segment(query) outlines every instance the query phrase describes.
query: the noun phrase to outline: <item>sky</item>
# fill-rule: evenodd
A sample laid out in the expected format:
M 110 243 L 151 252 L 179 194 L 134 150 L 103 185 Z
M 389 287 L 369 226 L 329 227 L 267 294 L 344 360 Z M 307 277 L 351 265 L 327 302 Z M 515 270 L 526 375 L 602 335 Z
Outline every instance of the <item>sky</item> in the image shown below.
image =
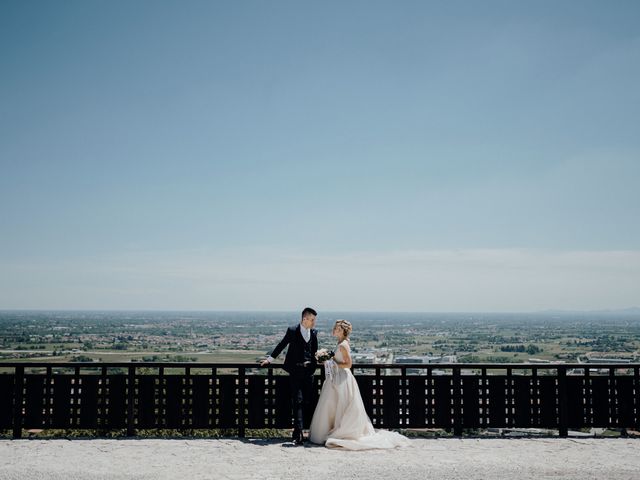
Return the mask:
M 3 0 L 0 9 L 0 309 L 105 309 L 298 310 L 306 304 L 321 310 L 406 311 L 533 311 L 551 309 L 588 310 L 640 306 L 640 3 L 634 1 L 276 1 L 65 1 Z

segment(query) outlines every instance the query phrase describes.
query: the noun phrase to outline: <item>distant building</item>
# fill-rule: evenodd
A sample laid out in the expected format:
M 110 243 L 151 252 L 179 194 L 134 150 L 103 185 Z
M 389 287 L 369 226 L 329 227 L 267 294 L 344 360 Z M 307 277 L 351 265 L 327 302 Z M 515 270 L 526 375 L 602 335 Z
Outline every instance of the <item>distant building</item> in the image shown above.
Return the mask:
M 373 353 L 354 353 L 351 355 L 353 363 L 360 364 L 373 364 L 377 363 L 377 356 Z
M 457 356 L 455 355 L 445 355 L 440 357 L 440 360 L 433 361 L 428 363 L 457 363 Z M 435 358 L 437 357 L 433 357 L 431 358 Z
M 357 368 L 358 364 L 374 364 L 378 363 L 378 359 L 375 353 L 369 352 L 362 352 L 358 353 L 352 353 L 351 357 L 353 362 L 355 366 L 354 373 L 359 375 L 368 374 L 373 374 L 376 372 L 374 370 L 361 368 L 359 369 Z
M 395 364 L 434 364 L 457 363 L 457 355 L 427 356 L 400 356 L 395 358 Z M 422 375 L 426 375 L 428 370 L 419 368 L 407 368 L 407 374 Z M 437 370 L 433 369 L 431 374 L 443 374 L 443 370 Z
M 527 361 L 528 363 L 543 364 L 551 363 L 551 361 L 547 359 L 542 359 L 530 357 Z
M 634 361 L 634 357 L 620 357 L 616 358 L 612 357 L 606 357 L 598 356 L 598 354 L 594 354 L 590 352 L 585 355 L 586 359 L 586 363 L 630 363 Z
M 598 357 L 588 356 L 587 359 L 587 363 L 626 363 L 624 364 L 632 363 L 632 359 L 630 358 L 616 358 L 602 357 Z
M 395 358 L 395 363 L 400 364 L 422 363 L 430 363 L 428 362 L 424 362 L 423 359 L 425 357 L 417 356 L 399 356 Z
M 395 363 L 401 364 L 418 363 L 428 364 L 437 363 L 457 363 L 457 355 L 443 355 L 441 356 L 399 356 L 395 358 Z

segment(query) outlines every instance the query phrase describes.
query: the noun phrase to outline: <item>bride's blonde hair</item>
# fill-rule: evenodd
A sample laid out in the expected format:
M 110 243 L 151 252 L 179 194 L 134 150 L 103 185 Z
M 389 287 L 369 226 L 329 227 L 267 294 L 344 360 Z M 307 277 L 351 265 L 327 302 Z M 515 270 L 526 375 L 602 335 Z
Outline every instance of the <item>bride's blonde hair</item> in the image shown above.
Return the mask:
M 334 328 L 339 327 L 343 332 L 345 338 L 348 338 L 351 333 L 353 329 L 352 324 L 346 320 L 340 319 L 335 321 Z

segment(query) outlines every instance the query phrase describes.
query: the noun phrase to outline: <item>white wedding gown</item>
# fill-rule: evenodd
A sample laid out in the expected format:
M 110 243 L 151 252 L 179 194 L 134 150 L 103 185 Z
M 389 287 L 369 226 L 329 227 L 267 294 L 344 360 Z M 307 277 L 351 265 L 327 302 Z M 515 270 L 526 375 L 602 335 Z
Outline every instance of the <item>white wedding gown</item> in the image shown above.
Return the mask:
M 350 369 L 339 368 L 331 359 L 326 365 L 327 375 L 311 422 L 309 438 L 311 442 L 333 448 L 338 447 L 350 450 L 383 449 L 406 445 L 410 443 L 407 438 L 395 432 L 380 430 L 375 430 L 366 412 L 357 383 Z M 336 361 L 343 362 L 340 346 L 344 346 L 350 353 L 349 344 L 346 340 L 339 344 L 335 355 Z

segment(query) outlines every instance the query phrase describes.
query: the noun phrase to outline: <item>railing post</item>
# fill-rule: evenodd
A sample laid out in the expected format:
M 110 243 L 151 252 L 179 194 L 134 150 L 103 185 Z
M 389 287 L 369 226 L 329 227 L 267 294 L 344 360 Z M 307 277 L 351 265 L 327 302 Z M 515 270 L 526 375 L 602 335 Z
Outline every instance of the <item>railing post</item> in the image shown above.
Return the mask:
M 636 399 L 636 405 L 640 407 L 640 367 L 635 367 L 634 370 L 635 385 Z M 635 429 L 638 430 L 640 429 L 640 408 L 636 408 L 635 422 Z
M 80 367 L 76 366 L 74 371 L 73 386 L 74 384 L 72 399 L 73 403 L 73 407 L 71 410 L 71 415 L 70 422 L 72 426 L 76 428 L 79 423 L 80 411 L 81 388 L 80 385 L 81 380 L 80 375 Z
M 461 436 L 462 434 L 461 400 L 461 375 L 460 368 L 453 366 L 453 386 L 454 384 L 453 392 L 454 414 L 454 436 Z
M 616 399 L 617 395 L 616 390 L 615 367 L 611 367 L 609 370 L 609 376 L 608 380 L 609 390 L 608 401 L 609 407 L 609 411 L 610 427 L 619 427 L 618 414 L 618 410 L 616 406 Z
M 268 425 L 272 428 L 274 428 L 276 423 L 275 420 L 274 410 L 275 404 L 274 391 L 274 387 L 273 368 L 269 367 L 267 370 L 267 379 L 268 393 L 267 397 L 268 415 Z M 323 369 L 321 373 L 324 373 Z
M 385 426 L 383 411 L 384 408 L 381 403 L 382 398 L 381 387 L 381 378 L 382 374 L 380 366 L 375 366 L 375 396 L 374 394 L 375 415 L 377 418 L 374 424 L 376 427 Z
M 50 426 L 52 422 L 52 403 L 51 399 L 52 395 L 52 387 L 53 383 L 52 366 L 46 366 L 45 393 L 44 397 L 45 405 L 45 410 L 44 421 L 46 426 Z
M 480 401 L 482 402 L 482 413 L 480 423 L 486 428 L 487 425 L 490 418 L 488 407 L 488 395 L 489 389 L 487 373 L 487 368 L 481 368 L 480 373 L 481 377 L 480 381 L 482 386 L 481 389 Z
M 13 438 L 18 439 L 22 437 L 23 409 L 23 399 L 24 377 L 24 366 L 17 366 L 15 369 L 14 398 L 13 423 Z
M 400 370 L 401 375 L 400 380 L 400 390 L 398 399 L 400 408 L 399 413 L 398 423 L 401 428 L 406 428 L 407 419 L 408 419 L 406 400 L 407 397 L 406 392 L 407 386 L 406 371 L 407 371 L 406 367 L 401 367 Z
M 135 366 L 128 366 L 128 377 L 127 400 L 127 436 L 135 436 L 134 419 L 134 412 L 135 390 Z
M 507 425 L 511 427 L 515 427 L 514 414 L 514 408 L 515 403 L 514 398 L 514 390 L 513 386 L 514 384 L 512 376 L 513 375 L 512 368 L 507 367 L 507 394 L 506 398 L 507 402 Z
M 218 407 L 219 397 L 217 391 L 217 368 L 212 367 L 211 372 L 211 396 L 210 400 L 211 412 L 211 416 L 209 421 L 210 427 L 214 428 L 219 424 L 219 420 L 220 416 L 218 411 Z
M 530 381 L 532 385 L 533 396 L 533 401 L 534 403 L 532 408 L 530 408 L 530 421 L 532 425 L 540 425 L 539 402 L 540 397 L 538 385 L 537 380 L 538 380 L 536 368 L 531 368 L 531 374 Z
M 191 420 L 193 417 L 193 403 L 192 405 L 193 397 L 193 391 L 190 379 L 191 375 L 191 371 L 190 367 L 185 367 L 185 376 L 183 380 L 182 399 L 183 403 L 180 411 L 181 421 L 182 428 L 186 428 L 192 426 Z
M 563 366 L 558 366 L 557 374 L 558 376 L 558 412 L 559 416 L 558 420 L 559 424 L 559 435 L 562 437 L 568 437 L 568 421 L 567 414 L 568 402 L 566 376 L 566 368 Z
M 158 369 L 158 384 L 156 392 L 157 400 L 157 414 L 154 407 L 155 419 L 154 421 L 156 428 L 164 428 L 166 425 L 166 416 L 164 410 L 164 400 L 165 396 L 164 392 L 165 388 L 164 367 L 160 366 Z
M 238 380 L 239 384 L 238 397 L 238 435 L 241 439 L 245 437 L 245 367 L 238 367 Z
M 101 367 L 100 382 L 101 387 L 99 400 L 100 410 L 100 415 L 98 419 L 100 427 L 106 430 L 109 425 L 109 418 L 106 413 L 108 393 L 107 381 L 107 367 L 103 366 Z

